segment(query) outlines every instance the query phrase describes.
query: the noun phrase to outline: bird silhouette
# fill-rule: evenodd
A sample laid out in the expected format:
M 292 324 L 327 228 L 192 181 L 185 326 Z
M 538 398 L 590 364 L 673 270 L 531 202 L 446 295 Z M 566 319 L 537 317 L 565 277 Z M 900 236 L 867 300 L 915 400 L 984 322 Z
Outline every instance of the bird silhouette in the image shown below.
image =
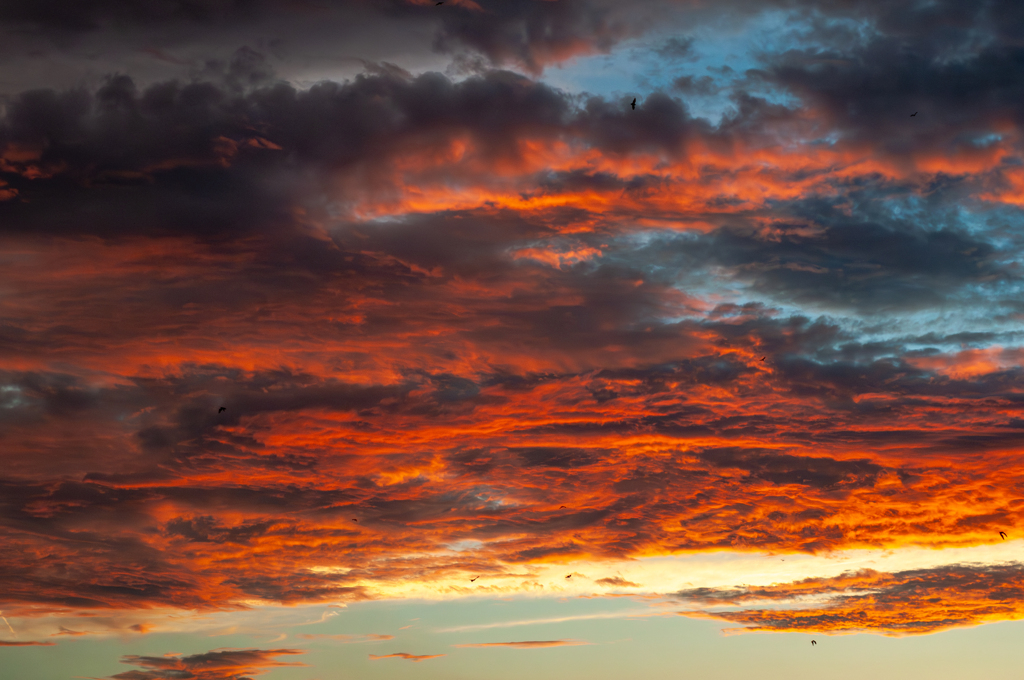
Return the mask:
M 353 517 L 351 521 L 358 523 L 358 519 L 354 518 Z
M 441 2 L 437 2 L 435 6 L 439 6 L 444 4 L 443 1 Z
M 634 111 L 635 110 L 636 104 L 636 98 L 634 98 L 631 103 L 631 107 Z
M 565 577 L 566 579 L 570 579 L 572 576 L 571 572 L 570 574 Z
M 817 644 L 815 640 L 812 640 L 811 642 L 812 646 L 816 646 L 816 644 Z
M 226 407 L 223 407 L 223 406 L 219 408 L 218 413 L 222 413 L 223 412 L 226 410 Z
M 759 360 L 762 362 L 764 362 L 766 360 L 766 356 L 764 356 Z
M 999 533 L 1003 540 L 1005 540 L 1007 536 L 1007 535 L 1005 532 L 1001 531 Z
M 915 111 L 913 114 L 910 114 L 910 117 L 914 117 L 916 116 L 918 112 Z
M 563 505 L 561 505 L 559 509 L 567 509 L 567 506 Z
M 479 577 L 480 576 L 476 577 L 472 579 L 470 579 L 470 581 L 471 583 L 478 579 Z

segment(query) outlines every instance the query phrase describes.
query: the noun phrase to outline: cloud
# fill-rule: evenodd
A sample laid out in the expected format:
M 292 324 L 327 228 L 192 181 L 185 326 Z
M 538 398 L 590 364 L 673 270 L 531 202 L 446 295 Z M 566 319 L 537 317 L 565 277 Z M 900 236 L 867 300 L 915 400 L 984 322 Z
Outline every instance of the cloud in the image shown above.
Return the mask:
M 77 7 L 27 8 L 9 0 L 0 4 L 0 26 L 35 35 L 42 34 L 67 49 L 101 42 L 123 49 L 131 43 L 123 33 L 148 35 L 151 52 L 160 49 L 157 59 L 170 60 L 166 52 L 189 51 L 179 32 L 188 31 L 201 46 L 212 52 L 218 38 L 222 41 L 238 40 L 247 34 L 237 27 L 249 27 L 263 34 L 276 35 L 278 40 L 305 32 L 310 43 L 330 55 L 347 55 L 326 38 L 332 30 L 348 42 L 359 42 L 350 24 L 361 23 L 375 40 L 393 49 L 399 46 L 396 36 L 411 34 L 420 58 L 429 57 L 429 49 L 461 58 L 456 62 L 473 64 L 476 57 L 488 63 L 514 65 L 539 74 L 545 67 L 581 55 L 607 51 L 618 42 L 640 30 L 639 22 L 612 3 L 572 0 L 552 4 L 522 3 L 502 0 L 482 6 L 471 0 L 450 1 L 440 13 L 432 3 L 395 0 L 363 6 L 332 0 L 319 4 L 316 11 L 275 0 L 250 3 L 243 7 L 232 3 L 172 1 L 155 7 L 130 6 L 102 0 L 82 3 Z M 276 45 L 278 53 L 294 53 L 300 46 Z M 128 31 L 117 32 L 115 20 Z M 433 38 L 425 43 L 417 32 Z
M 599 613 L 547 618 L 506 621 L 484 624 L 466 625 L 436 630 L 436 632 L 443 633 L 466 632 L 498 628 L 559 623 L 570 621 L 604 619 L 628 618 L 648 616 L 653 615 L 648 611 L 628 611 L 626 612 L 599 612 Z
M 577 640 L 546 640 L 542 641 L 499 642 L 491 643 L 475 643 L 459 644 L 453 645 L 454 647 L 465 648 L 501 647 L 507 647 L 521 649 L 528 649 L 567 646 L 589 645 L 589 642 Z
M 234 680 L 243 676 L 259 674 L 273 668 L 306 665 L 298 662 L 280 662 L 273 657 L 285 655 L 303 654 L 303 650 L 283 649 L 264 650 L 254 649 L 225 649 L 187 656 L 171 655 L 160 657 L 129 655 L 122 657 L 122 663 L 138 666 L 147 670 L 135 670 L 119 673 L 110 677 L 115 680 Z
M 0 640 L 0 647 L 34 646 L 53 646 L 57 643 L 52 642 L 34 641 L 14 641 Z
M 394 639 L 394 635 L 382 634 L 302 634 L 297 637 L 304 639 L 328 639 L 346 643 L 351 643 L 374 642 L 385 641 Z
M 439 658 L 445 656 L 444 654 L 434 655 L 414 655 L 406 653 L 391 653 L 393 654 L 381 655 L 369 655 L 370 659 L 375 660 L 390 658 L 400 658 L 414 662 L 418 662 L 429 659 Z
M 618 576 L 613 577 L 606 577 L 595 580 L 595 583 L 605 586 L 612 587 L 642 587 L 641 584 L 635 583 Z
M 630 10 L 605 2 L 377 3 L 371 9 L 325 2 L 315 14 L 292 3 L 156 3 L 119 12 L 120 3 L 88 2 L 61 8 L 0 1 L 1 59 L 38 40 L 94 74 L 93 48 L 124 27 L 146 68 L 116 68 L 108 79 L 34 83 L 5 95 L 0 130 L 0 445 L 7 454 L 0 492 L 4 595 L 19 612 L 123 611 L 122 632 L 147 608 L 209 610 L 420 595 L 457 596 L 478 591 L 506 594 L 554 587 L 533 578 L 538 565 L 703 551 L 827 553 L 836 549 L 977 546 L 1024 520 L 1017 498 L 1021 428 L 1020 171 L 1018 15 L 1007 6 L 785 3 L 785 28 L 724 83 L 699 74 L 653 73 L 635 111 L 622 96 L 557 88 L 541 76 L 547 66 L 619 46 L 701 65 L 701 34 L 669 41 L 642 34 L 648 20 L 684 10 L 658 2 Z M 239 50 L 230 30 L 317 25 L 328 35 L 347 21 L 385 48 L 414 32 L 456 60 L 447 76 L 442 62 L 393 63 L 365 55 L 297 76 L 287 40 Z M 765 11 L 765 3 L 727 2 L 699 10 L 696 19 Z M 965 599 L 959 621 L 988 617 L 989 603 Z M 693 94 L 725 106 L 722 116 L 700 117 Z M 642 587 L 621 577 L 605 577 L 601 587 Z M 173 35 L 189 35 L 194 51 L 178 49 Z
M 717 589 L 712 588 L 683 591 L 676 595 L 683 601 L 708 607 L 729 606 L 739 609 L 728 611 L 679 612 L 684 615 L 709 617 L 744 625 L 736 632 L 751 631 L 840 633 L 871 632 L 891 636 L 923 634 L 995 621 L 1021 619 L 1024 613 L 1013 594 L 1020 589 L 1024 570 L 1019 563 L 997 565 L 958 565 L 890 573 L 862 570 L 831 578 L 810 578 L 801 581 L 770 586 Z

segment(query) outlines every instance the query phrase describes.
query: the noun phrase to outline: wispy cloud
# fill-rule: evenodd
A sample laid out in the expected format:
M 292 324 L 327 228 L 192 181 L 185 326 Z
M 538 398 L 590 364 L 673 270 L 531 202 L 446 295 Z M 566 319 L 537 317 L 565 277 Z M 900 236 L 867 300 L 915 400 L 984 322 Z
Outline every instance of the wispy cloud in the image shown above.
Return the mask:
M 373 660 L 377 660 L 389 658 L 399 658 L 416 662 L 442 657 L 446 654 L 430 655 L 415 655 L 407 653 L 391 653 L 393 654 L 381 655 L 369 655 L 369 658 Z
M 57 643 L 52 642 L 34 641 L 10 641 L 0 640 L 0 647 L 34 646 L 53 646 Z
M 630 587 L 637 588 L 641 587 L 641 584 L 635 583 L 618 576 L 613 577 L 608 577 L 597 579 L 594 583 L 610 587 Z
M 394 639 L 394 635 L 382 634 L 303 634 L 296 636 L 302 639 L 328 639 L 340 642 L 349 643 L 356 643 L 385 641 Z
M 665 616 L 664 612 L 653 612 L 649 610 L 632 610 L 625 612 L 608 612 L 567 616 L 494 622 L 486 624 L 476 624 L 439 629 L 434 632 L 441 633 L 468 632 L 480 630 L 535 625 L 542 625 L 562 623 L 571 621 L 609 619 L 636 618 L 643 618 L 655 616 Z
M 578 640 L 545 640 L 541 641 L 496 642 L 490 643 L 469 643 L 452 645 L 453 647 L 464 648 L 507 647 L 521 649 L 546 648 L 550 647 L 590 645 L 590 642 Z

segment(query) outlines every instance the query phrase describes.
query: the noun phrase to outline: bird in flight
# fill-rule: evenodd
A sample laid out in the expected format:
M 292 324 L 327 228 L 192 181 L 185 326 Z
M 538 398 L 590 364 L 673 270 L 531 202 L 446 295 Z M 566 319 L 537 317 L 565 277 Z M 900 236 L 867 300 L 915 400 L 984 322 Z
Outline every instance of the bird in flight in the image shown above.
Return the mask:
M 913 114 L 910 114 L 910 117 L 914 117 L 916 116 L 918 112 L 915 111 Z
M 223 412 L 226 410 L 226 407 L 223 407 L 223 406 L 219 408 L 218 413 L 222 413 Z
M 636 98 L 634 98 L 631 103 L 631 107 L 634 111 L 635 110 L 636 104 Z
M 563 505 L 561 505 L 559 509 L 567 509 L 567 506 Z
M 1007 536 L 1005 532 L 1001 531 L 999 533 L 1003 540 L 1005 540 Z
M 474 582 L 480 577 L 478 576 L 470 580 L 471 583 Z
M 435 6 L 439 6 L 444 4 L 442 0 L 441 2 L 437 2 Z
M 816 644 L 817 644 L 815 640 L 812 640 L 811 642 L 812 646 L 816 646 Z
M 766 356 L 764 356 L 759 360 L 762 362 L 764 362 L 766 360 Z
M 356 518 L 352 518 L 351 522 L 352 521 L 358 523 L 358 519 Z
M 571 572 L 570 574 L 565 577 L 566 579 L 570 579 L 572 576 Z

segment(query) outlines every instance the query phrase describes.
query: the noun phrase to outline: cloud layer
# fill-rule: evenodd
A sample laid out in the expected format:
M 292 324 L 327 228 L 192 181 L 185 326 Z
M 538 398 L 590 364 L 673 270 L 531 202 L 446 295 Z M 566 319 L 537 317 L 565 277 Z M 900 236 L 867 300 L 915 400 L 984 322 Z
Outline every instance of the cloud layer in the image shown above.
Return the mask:
M 535 579 L 543 564 L 719 550 L 817 553 L 850 548 L 952 547 L 994 542 L 1021 525 L 1021 223 L 1024 191 L 1019 8 L 1000 1 L 965 10 L 960 3 L 889 3 L 881 10 L 836 3 L 785 3 L 788 32 L 750 58 L 751 68 L 683 72 L 705 57 L 698 38 L 661 36 L 646 14 L 715 11 L 644 2 L 632 19 L 608 2 L 473 2 L 447 4 L 386 2 L 358 8 L 323 2 L 323 25 L 359 18 L 397 42 L 401 26 L 430 27 L 432 49 L 453 59 L 446 74 L 364 59 L 356 77 L 308 83 L 279 78 L 274 45 L 244 48 L 171 78 L 119 72 L 94 85 L 24 87 L 5 96 L 0 127 L 0 444 L 6 454 L 0 485 L 0 605 L 8 616 L 163 608 L 207 610 L 400 596 L 411 582 L 442 597 L 556 589 Z M 995 592 L 977 596 L 975 579 L 998 577 L 1012 590 L 1015 571 L 989 566 L 950 572 L 853 575 L 876 595 L 850 594 L 844 580 L 787 586 L 757 597 L 791 599 L 799 589 L 832 598 L 819 609 L 721 611 L 714 616 L 765 630 L 924 632 L 1018 615 Z M 67 55 L 112 32 L 116 16 L 166 62 L 181 25 L 196 29 L 195 50 L 233 26 L 298 26 L 309 19 L 290 3 L 161 3 L 123 12 L 122 2 L 86 2 L 71 7 L 0 2 L 3 30 Z M 546 68 L 628 45 L 674 64 L 638 98 L 552 85 Z M 133 657 L 129 679 L 199 672 L 190 658 Z M 923 587 L 959 604 L 948 616 L 904 594 Z M 696 115 L 702 97 L 722 100 L 721 118 Z M 594 580 L 601 589 L 645 587 L 620 576 Z M 736 2 L 720 8 L 756 18 L 764 7 Z M 278 650 L 251 657 L 260 669 Z M 740 607 L 755 594 L 736 590 Z
M 708 616 L 745 625 L 741 630 L 780 632 L 812 632 L 837 633 L 874 632 L 892 636 L 921 634 L 989 622 L 1024 618 L 1020 597 L 1023 570 L 1019 563 L 992 566 L 962 565 L 889 574 L 864 570 L 826 579 L 813 579 L 761 588 L 740 588 L 729 590 L 700 589 L 678 593 L 679 597 L 688 602 L 711 607 L 729 605 L 740 609 L 704 613 L 686 612 L 691 616 Z M 775 608 L 780 602 L 791 606 Z

